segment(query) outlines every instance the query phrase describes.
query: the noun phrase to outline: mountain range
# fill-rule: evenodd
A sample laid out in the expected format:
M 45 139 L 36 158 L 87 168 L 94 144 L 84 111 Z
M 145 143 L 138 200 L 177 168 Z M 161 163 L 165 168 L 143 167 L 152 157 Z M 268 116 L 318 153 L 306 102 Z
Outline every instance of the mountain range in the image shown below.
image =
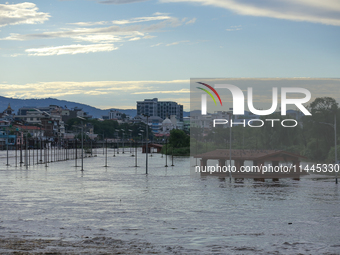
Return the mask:
M 117 110 L 130 116 L 135 117 L 137 113 L 137 109 L 124 109 L 112 108 L 103 110 L 86 104 L 79 103 L 63 100 L 53 98 L 35 99 L 23 99 L 9 98 L 0 96 L 0 112 L 4 111 L 8 107 L 8 103 L 15 112 L 17 114 L 19 108 L 24 107 L 45 107 L 51 105 L 55 105 L 70 109 L 75 107 L 82 108 L 84 112 L 88 113 L 88 114 L 93 116 L 93 118 L 100 118 L 103 116 L 107 116 L 110 110 Z M 184 117 L 189 115 L 189 112 L 183 112 Z

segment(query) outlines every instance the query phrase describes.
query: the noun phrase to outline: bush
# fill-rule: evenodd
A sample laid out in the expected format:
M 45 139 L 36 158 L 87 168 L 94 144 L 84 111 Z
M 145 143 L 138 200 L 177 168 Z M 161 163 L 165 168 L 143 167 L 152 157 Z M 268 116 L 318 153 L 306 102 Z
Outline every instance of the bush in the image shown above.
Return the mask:
M 190 156 L 190 147 L 186 147 L 174 148 L 169 144 L 168 144 L 166 149 L 166 145 L 164 145 L 161 152 L 164 154 L 171 155 L 172 155 L 173 152 L 174 157 L 175 156 Z

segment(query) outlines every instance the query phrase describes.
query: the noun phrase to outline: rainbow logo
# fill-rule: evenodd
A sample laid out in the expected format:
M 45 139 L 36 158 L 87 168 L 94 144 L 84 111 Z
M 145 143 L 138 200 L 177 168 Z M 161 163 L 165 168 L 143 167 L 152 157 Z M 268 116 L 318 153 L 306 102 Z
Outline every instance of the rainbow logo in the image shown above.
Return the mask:
M 216 90 L 211 86 L 207 84 L 200 82 L 196 82 L 198 83 L 205 86 L 211 90 L 217 97 L 218 98 L 221 105 L 222 107 L 222 102 L 220 97 Z M 208 94 L 210 95 L 210 96 L 213 100 L 215 104 L 216 105 L 217 105 L 216 101 L 213 95 L 209 90 L 199 87 L 196 87 L 199 89 L 204 91 Z

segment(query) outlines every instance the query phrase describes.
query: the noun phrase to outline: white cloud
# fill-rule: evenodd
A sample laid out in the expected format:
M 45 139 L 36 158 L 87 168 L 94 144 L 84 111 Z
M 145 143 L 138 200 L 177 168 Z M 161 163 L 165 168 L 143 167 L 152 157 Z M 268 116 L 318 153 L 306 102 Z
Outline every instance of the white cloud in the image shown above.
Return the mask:
M 121 20 L 117 20 L 111 21 L 112 24 L 117 25 L 122 25 L 136 23 L 146 22 L 153 21 L 169 20 L 174 19 L 173 17 L 164 15 L 159 15 L 157 16 L 141 17 L 131 18 L 133 19 Z
M 11 57 L 17 57 L 22 55 L 24 54 L 16 53 L 14 54 L 12 54 Z
M 196 18 L 194 18 L 186 22 L 187 26 L 189 24 L 192 24 L 196 22 Z
M 141 27 L 135 26 L 126 27 L 112 26 L 108 26 L 110 27 L 90 28 L 64 29 L 59 31 L 38 33 L 32 34 L 17 34 L 13 33 L 9 36 L 0 40 L 14 40 L 18 41 L 33 40 L 44 39 L 65 38 L 69 38 L 74 39 L 78 41 L 92 41 L 96 42 L 101 41 L 117 41 L 118 37 L 120 39 L 125 36 L 136 36 L 138 35 L 143 36 L 145 32 L 140 32 L 137 30 L 142 28 Z
M 49 56 L 56 55 L 73 54 L 71 55 L 82 53 L 99 52 L 108 51 L 112 51 L 118 49 L 111 44 L 100 44 L 82 45 L 78 44 L 76 45 L 68 45 L 52 47 L 36 48 L 31 49 L 27 49 L 25 50 L 28 54 L 30 56 Z
M 156 47 L 162 45 L 164 43 L 159 43 L 155 44 L 150 46 L 151 47 Z
M 115 95 L 121 97 L 121 93 L 138 94 L 142 94 L 145 92 L 159 93 L 164 87 L 163 94 L 172 94 L 177 92 L 165 90 L 170 86 L 181 86 L 185 85 L 189 86 L 190 80 L 180 80 L 160 81 L 154 80 L 156 81 L 101 81 L 79 82 L 67 81 L 45 82 L 21 84 L 16 84 L 0 83 L 0 90 L 3 96 L 18 98 L 45 98 L 50 96 L 54 97 L 66 95 L 81 95 L 85 94 L 98 95 Z M 188 89 L 181 89 L 179 93 L 189 93 Z
M 25 3 L 11 4 L 0 4 L 0 27 L 2 26 L 22 24 L 31 24 L 42 23 L 47 20 L 48 20 L 50 16 L 49 13 L 39 12 L 38 13 L 38 9 L 34 3 L 24 2 Z
M 106 21 L 88 22 L 84 22 L 68 23 L 72 25 L 83 26 L 90 26 L 101 25 L 105 25 L 110 23 L 114 25 L 123 25 L 137 23 L 147 22 L 154 21 L 158 21 L 175 19 L 177 18 L 172 17 L 165 13 L 163 13 L 157 12 L 153 14 L 153 16 L 138 17 L 129 19 L 120 20 Z
M 143 39 L 151 39 L 156 37 L 157 36 L 146 35 L 148 36 L 144 36 Z
M 135 25 L 127 26 L 120 26 L 116 25 L 103 27 L 85 28 L 87 27 L 61 29 L 57 31 L 29 34 L 22 34 L 12 33 L 8 36 L 4 38 L 0 38 L 0 40 L 13 40 L 17 41 L 34 40 L 44 39 L 65 38 L 70 38 L 76 41 L 83 41 L 95 43 L 109 43 L 121 41 L 128 40 L 135 37 L 142 37 L 146 39 L 150 38 L 149 33 L 157 31 L 161 29 L 169 26 L 173 27 L 178 26 L 183 24 L 179 19 L 174 17 L 169 17 L 159 16 L 157 17 L 149 17 L 150 19 L 146 17 L 137 18 L 125 21 L 124 20 L 125 24 L 134 23 L 134 19 L 137 22 L 157 21 L 161 20 L 162 21 L 148 26 Z
M 169 13 L 155 12 L 153 15 L 157 16 L 160 15 L 169 15 Z
M 123 37 L 118 35 L 100 34 L 91 34 L 87 35 L 76 35 L 72 37 L 71 38 L 78 42 L 85 41 L 85 42 L 96 43 L 100 43 L 104 42 L 107 43 L 120 42 L 124 39 Z
M 180 19 L 160 13 L 156 13 L 152 16 L 139 17 L 123 20 L 88 22 L 71 23 L 72 27 L 66 28 L 62 28 L 56 31 L 48 31 L 26 34 L 11 33 L 6 37 L 0 39 L 0 40 L 23 41 L 31 40 L 52 39 L 64 38 L 74 40 L 75 44 L 63 46 L 55 46 L 33 49 L 27 49 L 26 52 L 28 55 L 41 56 L 45 56 L 67 54 L 73 54 L 106 51 L 111 51 L 117 49 L 111 43 L 121 43 L 131 41 L 135 41 L 143 39 L 150 39 L 156 37 L 149 34 L 158 32 L 167 27 L 176 27 L 184 24 L 185 19 Z M 82 45 L 81 42 L 92 43 L 96 45 Z M 11 55 L 12 57 L 19 56 L 19 52 Z M 170 45 L 174 45 L 181 42 L 177 42 Z M 192 19 L 190 23 L 195 22 Z M 143 23 L 150 23 L 148 24 L 141 24 Z
M 107 92 L 98 91 L 94 90 L 92 90 L 84 92 L 84 94 L 89 95 L 95 96 L 98 95 L 105 95 L 109 93 Z
M 148 0 L 98 0 L 99 3 L 106 4 L 125 4 L 139 2 L 143 2 Z
M 336 0 L 273 0 L 271 1 L 263 0 L 256 1 L 250 0 L 177 0 L 159 0 L 162 2 L 185 2 L 200 3 L 203 5 L 209 5 L 224 8 L 232 11 L 240 15 L 244 15 L 282 19 L 297 21 L 303 21 L 331 25 L 340 26 L 340 1 Z
M 185 43 L 190 41 L 186 40 L 184 41 L 179 41 L 167 44 L 166 45 L 166 46 L 170 46 L 177 45 L 181 43 Z
M 82 22 L 70 23 L 68 23 L 72 25 L 83 26 L 91 26 L 100 25 L 104 25 L 108 23 L 107 21 L 99 21 L 97 22 Z
M 227 31 L 237 31 L 242 30 L 242 29 L 241 25 L 237 25 L 239 26 L 232 26 L 229 28 L 225 30 Z
M 153 95 L 162 94 L 177 94 L 190 93 L 190 90 L 188 89 L 182 89 L 178 90 L 164 91 L 147 91 L 135 92 L 131 94 L 155 94 Z
M 128 40 L 130 41 L 134 41 L 142 39 L 139 37 L 134 37 L 130 39 Z

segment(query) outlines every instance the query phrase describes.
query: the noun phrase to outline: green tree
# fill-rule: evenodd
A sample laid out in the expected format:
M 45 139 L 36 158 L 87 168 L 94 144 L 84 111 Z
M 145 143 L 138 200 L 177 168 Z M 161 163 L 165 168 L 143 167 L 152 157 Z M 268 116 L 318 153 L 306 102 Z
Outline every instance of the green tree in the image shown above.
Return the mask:
M 290 147 L 299 145 L 301 141 L 301 126 L 299 125 L 292 127 L 285 127 L 281 125 L 281 121 L 285 118 L 278 113 L 275 113 L 268 116 L 262 117 L 261 118 L 265 123 L 263 127 L 261 127 L 261 148 L 266 149 L 279 149 L 286 150 Z M 264 119 L 274 119 L 279 121 L 269 122 Z
M 189 147 L 190 145 L 190 137 L 182 130 L 174 129 L 170 131 L 169 143 L 169 147 L 170 146 L 174 148 Z
M 328 97 L 323 97 L 317 98 L 308 106 L 308 108 L 312 115 L 310 116 L 305 116 L 303 119 L 303 133 L 304 143 L 306 147 L 306 156 L 313 160 L 321 161 L 325 161 L 329 157 L 331 148 L 334 147 L 334 119 L 335 115 L 339 121 L 339 111 L 338 104 L 334 98 Z M 336 131 L 338 135 L 339 132 L 339 124 Z M 333 152 L 333 158 L 334 156 L 334 150 Z
M 116 120 L 108 120 L 100 121 L 91 119 L 84 121 L 84 124 L 89 123 L 93 125 L 94 133 L 98 134 L 102 137 L 103 133 L 106 138 L 116 138 L 118 135 L 121 139 L 124 132 L 125 136 L 124 137 L 128 139 L 131 135 L 132 138 L 137 138 L 140 130 L 144 130 L 146 134 L 146 125 L 143 123 L 135 123 L 137 124 L 125 123 L 119 124 Z M 74 131 L 79 132 L 79 127 L 82 121 L 76 118 L 72 119 L 68 120 L 67 125 L 68 129 Z M 152 139 L 153 135 L 150 127 L 148 127 L 149 139 Z M 86 128 L 84 131 L 85 132 Z M 133 130 L 131 131 L 128 130 Z
M 126 115 L 124 112 L 122 115 L 121 113 L 121 117 L 123 121 L 125 120 L 127 116 Z
M 326 161 L 328 163 L 334 163 L 335 159 L 335 149 L 334 149 L 335 147 L 334 146 L 329 150 L 328 155 Z M 340 145 L 337 145 L 337 160 L 340 160 Z

